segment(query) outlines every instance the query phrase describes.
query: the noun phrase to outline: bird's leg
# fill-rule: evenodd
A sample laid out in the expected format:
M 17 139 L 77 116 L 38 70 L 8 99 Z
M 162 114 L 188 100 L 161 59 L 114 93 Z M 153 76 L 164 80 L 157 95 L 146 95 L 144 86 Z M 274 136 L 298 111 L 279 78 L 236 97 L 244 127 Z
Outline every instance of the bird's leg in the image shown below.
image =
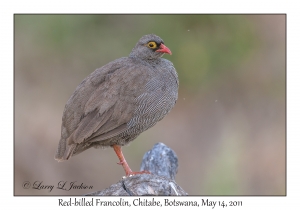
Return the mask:
M 126 161 L 121 149 L 121 146 L 115 144 L 115 145 L 112 146 L 120 161 L 118 164 L 122 165 L 124 170 L 125 170 L 126 176 L 134 175 L 137 174 L 141 174 L 145 173 L 149 174 L 151 173 L 147 171 L 133 172 L 132 171 L 129 166 L 127 162 Z
M 133 173 L 132 172 L 132 171 L 126 161 L 121 149 L 121 146 L 117 145 L 113 145 L 114 150 L 118 157 L 120 161 L 118 164 L 122 165 L 125 171 L 126 175 L 127 176 L 128 176 Z

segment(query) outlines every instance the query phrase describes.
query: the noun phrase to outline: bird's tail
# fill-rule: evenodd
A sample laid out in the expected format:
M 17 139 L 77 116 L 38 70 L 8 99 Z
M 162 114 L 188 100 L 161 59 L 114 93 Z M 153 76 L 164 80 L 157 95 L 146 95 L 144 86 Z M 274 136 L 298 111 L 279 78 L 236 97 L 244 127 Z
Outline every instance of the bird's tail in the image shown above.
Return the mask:
M 55 156 L 55 159 L 59 162 L 67 160 L 71 157 L 76 147 L 76 144 L 68 145 L 66 139 L 61 139 L 58 146 Z

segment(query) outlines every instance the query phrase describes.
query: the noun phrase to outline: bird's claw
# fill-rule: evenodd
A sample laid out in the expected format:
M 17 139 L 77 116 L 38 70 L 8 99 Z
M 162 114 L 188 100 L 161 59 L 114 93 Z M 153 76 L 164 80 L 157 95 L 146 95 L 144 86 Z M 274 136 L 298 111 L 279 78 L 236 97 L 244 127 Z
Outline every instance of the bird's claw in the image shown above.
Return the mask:
M 123 165 L 125 163 L 122 161 L 117 163 L 119 165 Z
M 137 172 L 131 172 L 127 174 L 126 173 L 126 177 L 130 177 L 138 174 L 152 174 L 148 171 L 139 171 Z

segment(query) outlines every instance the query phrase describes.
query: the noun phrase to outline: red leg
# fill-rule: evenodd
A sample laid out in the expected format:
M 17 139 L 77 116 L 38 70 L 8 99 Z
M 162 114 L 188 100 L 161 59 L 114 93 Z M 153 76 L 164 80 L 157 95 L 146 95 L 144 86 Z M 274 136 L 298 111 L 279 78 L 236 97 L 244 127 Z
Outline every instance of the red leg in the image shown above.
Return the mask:
M 125 171 L 127 177 L 128 176 L 137 174 L 141 174 L 145 173 L 149 174 L 151 173 L 147 171 L 133 172 L 132 171 L 126 161 L 121 149 L 121 146 L 117 145 L 114 145 L 112 146 L 120 161 L 118 164 L 122 165 Z

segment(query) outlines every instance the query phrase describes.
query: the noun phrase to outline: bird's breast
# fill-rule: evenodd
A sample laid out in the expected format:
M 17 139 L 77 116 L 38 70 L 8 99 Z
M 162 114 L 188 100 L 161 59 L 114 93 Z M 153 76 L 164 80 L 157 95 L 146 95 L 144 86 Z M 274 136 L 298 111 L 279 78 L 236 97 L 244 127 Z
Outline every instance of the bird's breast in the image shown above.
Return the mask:
M 159 121 L 166 115 L 167 115 L 174 106 L 176 102 L 178 94 L 178 83 L 177 76 L 169 69 L 161 69 L 153 71 L 149 80 L 145 85 L 142 93 L 136 99 L 136 108 L 133 117 L 127 125 L 135 132 L 141 132 L 148 129 L 154 125 Z

